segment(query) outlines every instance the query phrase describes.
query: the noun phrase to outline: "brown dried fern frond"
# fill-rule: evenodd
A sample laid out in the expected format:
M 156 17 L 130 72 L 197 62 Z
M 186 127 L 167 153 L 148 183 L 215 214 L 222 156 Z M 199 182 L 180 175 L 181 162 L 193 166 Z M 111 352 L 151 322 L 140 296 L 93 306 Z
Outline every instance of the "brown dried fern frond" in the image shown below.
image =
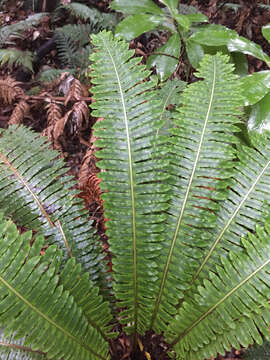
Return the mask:
M 61 121 L 62 116 L 62 112 L 61 107 L 54 102 L 51 102 L 47 104 L 45 108 L 47 111 L 47 127 L 42 131 L 42 135 L 45 136 L 54 144 L 54 128 L 57 122 Z
M 0 79 L 0 101 L 1 101 L 5 104 L 12 104 L 16 99 L 25 97 L 25 94 L 23 90 L 20 86 L 20 83 L 16 81 L 16 80 L 9 76 L 8 77 L 4 79 Z
M 60 120 L 62 116 L 62 110 L 60 106 L 54 102 L 50 102 L 50 103 L 46 105 L 47 117 L 47 121 L 48 127 L 53 125 L 54 126 L 56 122 Z
M 79 132 L 86 129 L 88 127 L 89 123 L 90 113 L 89 108 L 86 103 L 87 102 L 81 101 L 74 103 L 72 110 L 73 112 L 73 122 L 76 122 L 76 125 Z
M 85 95 L 85 92 L 82 85 L 80 81 L 74 78 L 71 82 L 70 85 L 69 90 L 66 95 L 64 105 L 66 106 L 69 102 L 74 101 L 78 101 L 82 98 L 81 97 Z
M 30 107 L 28 103 L 26 101 L 22 100 L 15 106 L 8 123 L 9 125 L 14 124 L 21 124 L 26 115 L 29 113 Z
M 82 161 L 82 163 L 78 176 L 78 184 L 80 189 L 82 190 L 86 185 L 90 176 L 99 172 L 99 170 L 96 165 L 97 159 L 95 156 L 93 147 L 90 147 L 86 152 Z

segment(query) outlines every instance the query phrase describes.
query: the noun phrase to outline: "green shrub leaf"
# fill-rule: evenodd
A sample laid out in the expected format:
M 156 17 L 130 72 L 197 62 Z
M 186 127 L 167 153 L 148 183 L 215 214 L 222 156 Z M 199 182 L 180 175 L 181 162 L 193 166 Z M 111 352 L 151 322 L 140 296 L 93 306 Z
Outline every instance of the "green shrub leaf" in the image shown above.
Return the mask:
M 179 35 L 176 33 L 174 33 L 165 44 L 156 50 L 157 55 L 152 55 L 148 58 L 147 63 L 148 67 L 156 66 L 156 71 L 161 80 L 161 81 L 165 81 L 175 70 L 177 66 L 178 62 L 178 58 L 180 54 L 181 42 Z
M 111 8 L 117 11 L 120 11 L 126 14 L 134 15 L 139 14 L 141 15 L 146 14 L 162 15 L 163 13 L 159 6 L 158 6 L 151 0 L 130 1 L 128 0 L 113 0 L 110 5 Z

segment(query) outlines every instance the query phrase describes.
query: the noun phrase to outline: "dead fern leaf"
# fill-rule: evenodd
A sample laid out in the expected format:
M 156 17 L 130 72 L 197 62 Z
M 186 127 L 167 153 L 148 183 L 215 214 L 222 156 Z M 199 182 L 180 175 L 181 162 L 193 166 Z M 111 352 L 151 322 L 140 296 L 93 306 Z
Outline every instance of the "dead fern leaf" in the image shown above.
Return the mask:
M 20 85 L 21 84 L 11 77 L 8 77 L 4 79 L 0 79 L 0 101 L 2 98 L 2 102 L 5 104 L 12 104 L 16 99 L 25 97 L 25 94 Z
M 60 120 L 62 116 L 62 112 L 61 107 L 54 102 L 50 102 L 46 107 L 47 113 L 47 121 L 48 127 L 53 125 L 54 126 L 56 122 Z
M 62 116 L 62 112 L 61 107 L 54 102 L 50 102 L 46 107 L 47 113 L 47 128 L 46 128 L 42 131 L 42 135 L 45 136 L 54 144 L 54 131 L 55 125 L 56 123 L 61 121 Z
M 64 105 L 66 106 L 69 102 L 74 101 L 79 101 L 83 95 L 83 92 L 82 85 L 79 80 L 78 80 L 74 78 L 71 82 L 70 85 L 69 89 L 66 95 Z
M 73 105 L 73 108 L 66 113 L 65 116 L 60 119 L 54 124 L 53 129 L 52 137 L 54 141 L 56 148 L 61 148 L 61 144 L 59 142 L 59 138 L 64 135 L 64 132 L 66 124 L 69 123 L 69 127 L 72 135 L 76 134 L 80 135 L 81 131 L 82 131 L 88 127 L 89 119 L 89 108 L 85 102 L 78 102 Z
M 82 161 L 82 163 L 78 176 L 78 183 L 79 189 L 83 190 L 83 189 L 86 185 L 90 176 L 99 172 L 99 170 L 96 165 L 97 159 L 95 156 L 94 152 L 95 152 L 93 147 L 90 147 L 86 152 Z
M 77 131 L 79 132 L 86 129 L 88 127 L 89 123 L 90 113 L 89 108 L 86 103 L 87 102 L 81 101 L 74 104 L 72 109 L 73 113 L 73 122 L 75 122 L 78 130 Z
M 21 124 L 26 115 L 29 113 L 30 106 L 23 100 L 21 100 L 15 107 L 12 113 L 8 123 L 9 125 L 16 124 Z

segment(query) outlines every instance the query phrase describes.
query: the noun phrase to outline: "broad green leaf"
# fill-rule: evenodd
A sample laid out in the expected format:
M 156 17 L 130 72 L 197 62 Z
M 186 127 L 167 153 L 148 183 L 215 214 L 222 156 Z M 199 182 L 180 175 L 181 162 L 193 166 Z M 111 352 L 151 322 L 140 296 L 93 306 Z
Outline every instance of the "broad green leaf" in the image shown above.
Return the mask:
M 251 75 L 246 76 L 241 79 L 241 83 L 243 88 L 243 92 L 245 95 L 245 106 L 253 105 L 259 101 L 269 92 L 270 86 L 270 71 L 268 70 L 264 71 L 256 72 Z
M 172 14 L 176 14 L 177 13 L 177 9 L 179 2 L 179 0 L 160 0 L 160 2 L 167 6 L 170 10 Z
M 213 46 L 227 46 L 230 52 L 240 52 L 246 54 L 251 55 L 264 61 L 267 63 L 270 63 L 270 57 L 265 54 L 262 49 L 259 45 L 245 38 L 238 35 L 236 31 L 228 29 L 225 27 L 218 25 L 209 25 L 198 30 L 188 38 L 202 45 Z
M 241 77 L 248 75 L 248 64 L 246 56 L 244 54 L 237 52 L 233 52 L 230 54 L 233 64 L 234 62 L 235 68 L 235 73 Z
M 177 14 L 175 17 L 175 18 L 180 26 L 184 28 L 185 30 L 189 30 L 191 24 L 189 19 L 187 15 Z
M 165 18 L 157 15 L 141 14 L 138 14 L 129 16 L 117 25 L 116 30 L 116 36 L 120 36 L 124 38 L 129 41 L 135 38 L 144 33 L 152 30 L 161 25 Z
M 235 51 L 250 55 L 255 57 L 264 61 L 268 64 L 270 64 L 270 57 L 264 53 L 261 47 L 253 42 L 244 37 L 240 36 L 237 36 L 229 40 L 227 44 L 229 51 L 233 52 Z
M 174 33 L 165 44 L 156 50 L 158 55 L 153 55 L 148 58 L 147 64 L 149 67 L 156 66 L 156 70 L 159 77 L 160 77 L 161 81 L 165 81 L 174 71 L 178 63 L 177 59 L 170 57 L 173 56 L 178 58 L 180 54 L 181 41 L 178 34 Z M 163 53 L 169 56 L 159 54 Z
M 255 131 L 259 133 L 262 133 L 266 130 L 270 131 L 270 92 L 268 92 L 261 100 L 252 107 L 250 115 L 248 122 L 248 130 L 251 131 Z
M 136 15 L 143 15 L 147 13 L 150 14 L 160 15 L 164 14 L 160 7 L 155 4 L 152 0 L 141 0 L 137 1 L 125 0 L 113 0 L 110 5 L 111 8 L 117 11 L 119 11 L 125 14 Z
M 201 13 L 193 13 L 189 14 L 186 14 L 186 16 L 189 20 L 191 23 L 196 22 L 208 22 L 208 17 L 205 15 Z
M 270 24 L 267 25 L 262 27 L 262 31 L 261 29 L 263 35 L 268 42 L 270 43 Z
M 198 68 L 200 62 L 205 54 L 204 51 L 203 46 L 193 41 L 191 40 L 193 39 L 188 39 L 186 43 L 186 48 L 187 54 L 189 61 L 191 64 L 195 69 Z
M 231 30 L 223 26 L 217 25 L 207 25 L 209 26 L 204 26 L 202 27 L 193 34 L 191 35 L 190 39 L 195 42 L 202 45 L 213 46 L 223 46 L 228 44 L 229 40 L 237 36 L 237 32 L 233 30 Z

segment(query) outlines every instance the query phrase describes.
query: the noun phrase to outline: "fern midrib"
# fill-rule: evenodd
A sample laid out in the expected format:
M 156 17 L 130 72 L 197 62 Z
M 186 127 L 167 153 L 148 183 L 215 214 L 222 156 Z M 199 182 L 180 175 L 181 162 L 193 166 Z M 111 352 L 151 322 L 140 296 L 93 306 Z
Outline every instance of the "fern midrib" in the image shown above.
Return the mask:
M 98 358 L 102 360 L 106 360 L 104 357 L 98 354 L 87 345 L 75 337 L 70 333 L 63 328 L 43 313 L 26 299 L 1 276 L 0 277 L 0 281 L 17 297 L 22 301 L 30 308 L 34 311 L 41 317 L 59 330 L 65 335 L 70 338 L 81 346 L 83 347 L 89 352 Z
M 16 344 L 12 343 L 8 343 L 6 342 L 0 341 L 0 346 L 1 346 L 14 349 L 17 350 L 21 350 L 27 352 L 35 353 L 46 356 L 46 353 L 36 350 L 31 349 L 31 348 Z
M 270 164 L 269 160 L 263 169 L 262 169 L 261 173 L 257 177 L 252 185 L 249 190 L 243 198 L 239 205 L 237 207 L 232 215 L 225 225 L 224 227 L 218 235 L 215 241 L 209 251 L 209 252 L 205 258 L 197 271 L 194 276 L 192 282 L 192 286 L 196 280 L 204 267 L 213 253 L 218 244 L 234 219 L 242 207 L 243 205 L 249 197 L 249 196 L 252 192 L 259 181 L 266 171 Z
M 0 153 L 0 157 L 3 161 L 10 169 L 16 176 L 24 186 L 29 192 L 34 199 L 40 209 L 42 213 L 45 217 L 49 223 L 51 227 L 55 227 L 55 225 L 51 219 L 48 213 L 45 209 L 41 202 L 34 192 L 31 189 L 28 183 L 23 177 L 17 170 L 2 153 Z
M 60 220 L 57 220 L 56 224 L 57 223 L 61 233 L 66 247 L 68 252 L 69 257 L 72 258 L 72 254 L 71 249 L 70 247 L 67 239 L 61 224 Z
M 218 306 L 222 304 L 227 299 L 235 292 L 246 283 L 259 272 L 266 266 L 270 263 L 270 258 L 267 260 L 254 271 L 233 288 L 226 294 L 214 305 L 201 316 L 187 329 L 179 335 L 178 335 L 176 339 L 171 342 L 171 346 L 174 346 L 196 326 L 209 315 L 214 311 L 216 310 Z
M 10 169 L 29 192 L 37 204 L 45 218 L 48 222 L 51 227 L 56 227 L 56 226 L 40 200 L 36 194 L 32 191 L 30 186 L 28 183 L 18 171 L 2 153 L 0 151 L 0 157 L 2 160 Z M 64 241 L 64 243 L 67 249 L 69 256 L 72 257 L 72 256 L 69 244 L 67 239 L 62 228 L 60 221 L 58 219 L 58 226 Z
M 169 269 L 169 267 L 178 235 L 179 231 L 183 218 L 183 216 L 188 199 L 191 187 L 199 159 L 204 138 L 209 118 L 210 112 L 212 107 L 214 96 L 215 87 L 216 79 L 216 62 L 214 61 L 213 81 L 212 84 L 210 99 L 208 108 L 200 140 L 197 153 L 192 171 L 183 202 L 178 219 L 174 235 L 170 249 L 165 266 L 165 270 L 164 270 L 155 307 L 151 321 L 150 328 L 152 328 L 155 322 L 163 294 L 164 289 Z
M 103 41 L 106 48 L 111 59 L 117 79 L 121 100 L 124 117 L 124 121 L 126 133 L 127 145 L 128 150 L 129 170 L 130 187 L 132 212 L 132 231 L 133 253 L 133 266 L 134 270 L 133 275 L 133 280 L 134 302 L 134 327 L 135 333 L 137 332 L 138 310 L 138 300 L 137 277 L 137 248 L 136 229 L 135 206 L 134 183 L 133 177 L 132 158 L 130 138 L 129 132 L 128 121 L 126 106 L 125 99 L 120 79 L 116 65 L 112 55 L 105 41 Z

